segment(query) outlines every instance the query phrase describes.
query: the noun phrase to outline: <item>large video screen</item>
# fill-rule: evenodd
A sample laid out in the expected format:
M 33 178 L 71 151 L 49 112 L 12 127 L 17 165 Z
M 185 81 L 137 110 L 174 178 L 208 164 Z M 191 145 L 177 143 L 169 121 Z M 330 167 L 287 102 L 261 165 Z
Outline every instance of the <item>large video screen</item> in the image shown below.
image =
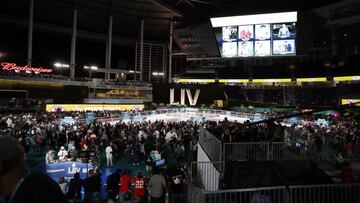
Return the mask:
M 218 47 L 222 57 L 232 58 L 233 57 L 252 57 L 273 56 L 296 55 L 296 32 L 297 12 L 284 12 L 280 13 L 274 13 L 253 15 L 237 16 L 229 17 L 211 18 L 211 21 Z

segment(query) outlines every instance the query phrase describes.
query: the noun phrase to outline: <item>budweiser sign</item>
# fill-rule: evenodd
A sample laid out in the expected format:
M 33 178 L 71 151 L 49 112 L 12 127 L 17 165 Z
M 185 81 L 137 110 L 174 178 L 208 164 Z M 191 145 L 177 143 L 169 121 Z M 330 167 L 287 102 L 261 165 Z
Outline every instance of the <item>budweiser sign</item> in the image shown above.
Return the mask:
M 25 65 L 27 66 L 17 66 L 16 63 L 3 62 L 1 63 L 2 69 L 2 70 L 11 71 L 11 70 L 18 71 L 24 71 L 40 73 L 51 73 L 52 71 L 52 69 L 48 69 L 40 67 L 41 68 L 36 68 L 32 67 Z

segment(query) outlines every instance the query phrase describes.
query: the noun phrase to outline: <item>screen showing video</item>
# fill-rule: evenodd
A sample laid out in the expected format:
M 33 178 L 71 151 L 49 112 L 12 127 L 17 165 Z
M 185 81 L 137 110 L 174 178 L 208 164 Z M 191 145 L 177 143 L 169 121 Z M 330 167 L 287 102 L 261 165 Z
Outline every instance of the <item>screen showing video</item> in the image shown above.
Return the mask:
M 223 41 L 227 42 L 230 41 L 236 41 L 237 39 L 238 33 L 237 26 L 230 26 L 228 27 L 223 27 L 222 30 L 222 37 Z
M 255 56 L 267 56 L 271 55 L 271 47 L 270 40 L 265 40 L 267 41 L 256 41 L 255 44 Z
M 274 40 L 273 43 L 273 55 L 282 55 L 295 54 L 295 40 Z
M 278 24 L 273 24 L 272 32 L 273 34 L 273 39 L 295 39 L 296 37 L 296 23 L 282 23 Z
M 297 12 L 283 12 L 281 13 L 259 14 L 255 15 L 235 16 L 229 17 L 211 18 L 211 21 L 219 51 L 222 57 L 226 58 L 239 57 L 252 57 L 296 55 L 296 32 Z
M 270 25 L 271 24 L 258 24 L 260 25 L 255 25 L 255 38 L 259 40 L 266 40 L 271 38 Z
M 240 41 L 246 41 L 253 40 L 254 36 L 254 30 L 253 25 L 247 25 L 243 26 L 239 26 L 238 29 L 239 37 Z
M 254 54 L 254 42 L 252 41 L 243 41 L 238 43 L 238 55 L 243 57 L 247 57 L 255 55 Z
M 224 42 L 222 46 L 222 54 L 226 57 L 235 57 L 237 54 L 237 42 Z

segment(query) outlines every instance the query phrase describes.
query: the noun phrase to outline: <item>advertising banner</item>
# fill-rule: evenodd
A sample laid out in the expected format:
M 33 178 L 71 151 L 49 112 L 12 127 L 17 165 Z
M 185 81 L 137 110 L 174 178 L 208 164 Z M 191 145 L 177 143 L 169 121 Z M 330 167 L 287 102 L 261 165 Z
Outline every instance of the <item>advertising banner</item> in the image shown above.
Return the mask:
M 58 181 L 60 177 L 65 177 L 66 181 L 72 179 L 75 173 L 80 173 L 80 178 L 84 179 L 85 178 L 87 177 L 87 174 L 89 170 L 93 169 L 93 168 L 92 164 L 88 163 L 76 162 L 61 162 L 57 163 L 53 163 L 46 165 L 46 174 L 50 176 L 53 180 Z
M 355 104 L 355 106 L 360 106 L 360 99 L 341 99 L 341 104 L 344 105 Z
M 128 110 L 140 111 L 144 109 L 144 105 L 142 104 L 92 104 L 46 104 L 46 112 L 61 112 L 82 111 L 130 111 Z

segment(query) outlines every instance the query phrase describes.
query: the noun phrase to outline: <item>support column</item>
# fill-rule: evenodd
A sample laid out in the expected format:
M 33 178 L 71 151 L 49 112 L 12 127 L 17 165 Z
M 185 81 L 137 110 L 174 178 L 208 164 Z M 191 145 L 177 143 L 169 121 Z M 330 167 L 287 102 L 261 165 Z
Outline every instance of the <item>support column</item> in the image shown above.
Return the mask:
M 71 80 L 74 80 L 75 78 L 75 62 L 76 44 L 77 26 L 77 9 L 75 6 L 74 10 L 73 19 L 72 39 L 71 44 L 71 50 L 70 67 L 70 76 Z
M 167 61 L 166 52 L 167 54 L 166 49 L 166 45 L 164 45 L 163 48 L 163 59 L 162 57 L 163 61 L 163 65 L 162 70 L 163 71 L 162 82 L 165 83 L 166 77 L 166 63 Z
M 152 72 L 151 66 L 152 62 L 152 55 L 151 57 L 152 51 L 151 52 L 152 47 L 150 44 L 149 49 L 149 61 L 148 72 L 149 70 L 148 77 L 148 82 L 151 82 Z
M 141 22 L 140 35 L 140 81 L 143 81 L 143 57 L 144 41 L 144 21 L 142 18 Z
M 291 67 L 290 68 L 291 82 L 294 83 L 296 83 L 296 81 L 295 68 L 297 67 L 293 66 Z
M 338 45 L 337 34 L 337 30 L 336 25 L 332 25 L 330 29 L 331 29 L 331 44 L 332 56 L 334 56 L 338 55 Z
M 34 6 L 34 0 L 30 0 L 29 15 L 28 35 L 28 42 L 27 59 L 27 66 L 32 66 L 32 51 L 33 33 L 33 24 Z
M 107 71 L 111 68 L 111 64 L 112 48 L 112 35 L 113 19 L 112 14 L 109 18 L 109 25 L 108 34 L 108 38 L 106 46 L 106 62 L 105 67 Z M 105 80 L 110 80 L 110 73 L 107 72 L 105 75 Z
M 173 22 L 171 18 L 170 23 L 170 31 L 169 46 L 169 65 L 168 63 L 169 69 L 169 76 L 168 80 L 170 84 L 172 81 L 172 57 L 173 41 Z
M 137 56 L 138 52 L 138 45 L 136 42 L 135 47 L 135 62 L 134 66 L 135 64 L 134 69 L 134 79 L 136 82 L 137 78 L 137 68 L 138 70 L 137 66 L 138 62 Z
M 244 64 L 246 68 L 247 68 L 248 72 L 249 83 L 252 84 L 253 78 L 253 72 L 252 65 L 247 62 L 245 63 Z

